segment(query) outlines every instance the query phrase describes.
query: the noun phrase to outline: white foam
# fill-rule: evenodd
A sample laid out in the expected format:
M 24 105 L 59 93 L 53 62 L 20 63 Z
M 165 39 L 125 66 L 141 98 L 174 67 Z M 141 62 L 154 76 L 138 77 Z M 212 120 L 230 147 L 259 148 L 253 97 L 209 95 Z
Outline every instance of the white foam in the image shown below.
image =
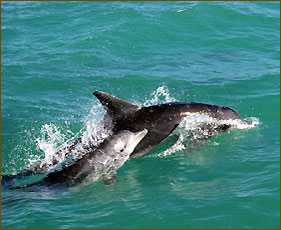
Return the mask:
M 64 134 L 56 125 L 52 124 L 44 124 L 40 130 L 41 136 L 36 139 L 37 145 L 37 149 L 44 152 L 44 157 L 42 162 L 50 169 L 54 167 L 53 163 L 53 158 L 54 156 L 59 163 L 65 160 L 67 154 L 69 153 L 66 147 L 69 147 L 74 140 L 81 136 L 81 143 L 76 144 L 74 149 L 72 150 L 72 154 L 74 159 L 81 157 L 85 153 L 85 149 L 100 144 L 105 138 L 109 136 L 111 132 L 110 125 L 106 127 L 102 119 L 104 111 L 101 105 L 93 105 L 91 109 L 90 114 L 83 119 L 84 123 L 83 127 L 77 134 L 73 136 L 73 132 L 70 130 L 66 130 Z M 38 160 L 38 157 L 32 156 L 29 160 L 31 164 Z M 61 151 L 59 155 L 56 154 L 60 149 Z
M 176 101 L 176 99 L 170 95 L 170 93 L 168 87 L 164 86 L 160 86 L 154 91 L 153 92 L 151 95 L 152 98 L 151 99 L 147 99 L 143 104 L 143 106 L 150 106 L 152 105 Z
M 45 159 L 50 159 L 57 150 L 58 145 L 63 144 L 65 141 L 65 135 L 61 133 L 61 132 L 58 128 L 58 127 L 53 124 L 44 124 L 41 128 L 41 137 L 40 137 L 36 139 L 37 145 L 37 150 L 42 150 L 45 154 Z
M 160 153 L 152 156 L 155 157 L 165 157 L 170 155 L 176 152 L 184 150 L 188 147 L 189 141 L 198 139 L 197 140 L 206 138 L 217 133 L 216 128 L 217 128 L 223 125 L 229 125 L 232 127 L 229 129 L 249 129 L 253 128 L 260 123 L 258 118 L 252 117 L 246 119 L 251 123 L 248 124 L 242 120 L 234 119 L 236 120 L 220 120 L 209 116 L 205 114 L 193 114 L 189 113 L 183 120 L 175 131 L 178 136 L 176 143 L 167 149 Z M 211 130 L 202 128 L 207 125 L 211 125 L 209 126 L 213 128 Z M 215 142 L 214 145 L 219 145 L 219 143 Z

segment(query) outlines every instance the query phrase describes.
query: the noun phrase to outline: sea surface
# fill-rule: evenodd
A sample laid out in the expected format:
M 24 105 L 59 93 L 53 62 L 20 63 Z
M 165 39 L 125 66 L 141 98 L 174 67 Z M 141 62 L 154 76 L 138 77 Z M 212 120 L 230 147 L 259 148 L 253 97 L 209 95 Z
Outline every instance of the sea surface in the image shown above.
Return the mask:
M 143 157 L 129 160 L 118 171 L 118 181 L 113 185 L 107 186 L 101 181 L 63 188 L 27 189 L 11 190 L 3 184 L 1 188 L 1 229 L 42 229 L 107 228 L 127 229 L 138 228 L 255 229 L 259 228 L 268 229 L 280 229 L 280 2 L 62 2 L 1 2 L 1 174 L 15 174 L 40 159 L 49 159 L 54 152 L 79 137 L 90 138 L 91 134 L 104 135 L 98 127 L 106 111 L 92 93 L 98 89 L 139 105 L 150 105 L 174 101 L 194 101 L 228 106 L 238 111 L 242 118 L 252 122 L 251 126 L 237 128 L 210 138 L 199 148 L 189 148 L 190 143 L 186 137 L 197 121 L 190 120 L 181 126 L 166 140 Z M 31 178 L 24 178 L 26 184 Z

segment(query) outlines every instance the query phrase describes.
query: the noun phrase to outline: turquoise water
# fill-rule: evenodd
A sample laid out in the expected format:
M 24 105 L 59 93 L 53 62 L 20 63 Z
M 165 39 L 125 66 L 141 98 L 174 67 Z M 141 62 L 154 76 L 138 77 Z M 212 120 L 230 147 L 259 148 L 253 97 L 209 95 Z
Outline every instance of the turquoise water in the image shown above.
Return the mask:
M 63 189 L 45 189 L 29 191 L 20 190 L 12 191 L 2 186 L 1 193 L 1 227 L 10 229 L 27 228 L 222 228 L 280 228 L 280 2 L 1 2 L 1 174 L 10 174 L 18 172 L 37 160 L 46 158 L 56 149 L 83 134 L 92 127 L 95 131 L 105 112 L 91 92 L 102 90 L 139 105 L 146 105 L 170 101 L 198 101 L 228 106 L 238 111 L 242 117 L 255 122 L 254 128 L 232 130 L 213 137 L 201 148 L 187 151 L 188 142 L 179 142 L 186 147 L 177 151 L 178 135 L 185 134 L 184 129 L 177 130 L 171 137 L 145 156 L 130 160 L 118 171 L 118 182 L 112 186 L 105 186 L 102 181 Z

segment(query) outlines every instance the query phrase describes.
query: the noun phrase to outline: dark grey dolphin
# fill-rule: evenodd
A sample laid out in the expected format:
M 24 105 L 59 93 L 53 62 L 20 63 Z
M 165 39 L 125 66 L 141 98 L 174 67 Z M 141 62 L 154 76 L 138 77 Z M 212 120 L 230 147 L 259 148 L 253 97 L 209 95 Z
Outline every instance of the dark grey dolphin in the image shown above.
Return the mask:
M 37 185 L 68 184 L 72 184 L 77 183 L 82 181 L 86 178 L 90 176 L 91 181 L 96 181 L 102 178 L 106 184 L 110 184 L 116 181 L 116 171 L 128 160 L 130 155 L 139 142 L 144 138 L 148 131 L 144 128 L 142 131 L 136 132 L 132 132 L 127 130 L 121 131 L 116 134 L 111 136 L 106 139 L 93 151 L 88 152 L 81 158 L 77 160 L 73 161 L 68 159 L 64 162 L 59 165 L 45 176 L 41 181 L 31 184 L 14 187 L 10 189 L 16 189 L 30 187 Z
M 139 131 L 145 128 L 149 131 L 145 138 L 139 143 L 130 157 L 132 158 L 141 156 L 147 153 L 169 135 L 181 122 L 185 117 L 191 114 L 198 114 L 207 115 L 212 118 L 215 118 L 219 120 L 238 120 L 246 124 L 249 124 L 249 122 L 241 119 L 240 115 L 234 110 L 228 107 L 203 103 L 191 102 L 173 102 L 145 107 L 141 107 L 137 105 L 118 98 L 105 92 L 99 91 L 95 91 L 93 94 L 99 99 L 107 111 L 106 116 L 111 118 L 113 127 L 113 133 L 123 129 L 129 130 L 133 132 Z M 230 128 L 230 125 L 222 124 L 215 128 L 217 132 L 226 130 Z M 210 125 L 208 125 L 204 128 L 211 129 Z

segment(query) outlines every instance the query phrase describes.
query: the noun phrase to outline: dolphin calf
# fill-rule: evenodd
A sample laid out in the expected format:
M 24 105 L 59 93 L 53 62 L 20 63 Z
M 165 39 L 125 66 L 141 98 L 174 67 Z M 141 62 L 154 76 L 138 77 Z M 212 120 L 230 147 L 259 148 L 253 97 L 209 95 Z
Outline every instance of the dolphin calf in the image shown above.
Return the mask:
M 14 187 L 10 189 L 16 189 L 34 186 L 35 185 L 42 185 L 59 184 L 63 183 L 72 184 L 80 182 L 84 180 L 85 178 L 90 177 L 92 181 L 96 181 L 101 178 L 105 180 L 105 184 L 110 184 L 116 181 L 116 171 L 128 160 L 130 155 L 139 142 L 144 138 L 148 131 L 144 128 L 142 131 L 136 132 L 132 132 L 127 130 L 121 131 L 116 134 L 111 136 L 106 139 L 93 151 L 88 152 L 81 158 L 72 162 L 67 160 L 59 165 L 45 176 L 41 181 L 31 184 Z
M 172 102 L 142 107 L 124 100 L 105 92 L 99 91 L 95 91 L 94 94 L 105 108 L 106 112 L 103 122 L 111 128 L 114 135 L 123 130 L 128 130 L 132 132 L 138 132 L 147 129 L 148 131 L 147 135 L 142 139 L 130 156 L 130 158 L 139 157 L 147 153 L 173 132 L 174 129 L 182 122 L 185 117 L 196 114 L 203 115 L 219 120 L 237 120 L 242 123 L 247 124 L 251 123 L 242 119 L 238 112 L 228 107 L 204 103 L 194 102 Z M 30 168 L 23 171 L 16 175 L 12 175 L 2 176 L 2 179 L 9 178 L 11 179 L 36 173 L 40 173 L 47 172 L 49 167 L 46 162 L 40 162 L 35 164 Z M 231 127 L 231 123 L 222 123 L 214 127 L 213 124 L 203 124 L 201 128 L 207 132 L 209 137 L 222 131 L 226 131 Z M 57 156 L 62 155 L 62 151 L 67 152 L 62 156 L 66 158 L 78 145 L 82 143 L 82 138 L 80 137 L 73 142 L 67 147 L 54 154 L 51 164 L 54 166 L 58 164 Z

